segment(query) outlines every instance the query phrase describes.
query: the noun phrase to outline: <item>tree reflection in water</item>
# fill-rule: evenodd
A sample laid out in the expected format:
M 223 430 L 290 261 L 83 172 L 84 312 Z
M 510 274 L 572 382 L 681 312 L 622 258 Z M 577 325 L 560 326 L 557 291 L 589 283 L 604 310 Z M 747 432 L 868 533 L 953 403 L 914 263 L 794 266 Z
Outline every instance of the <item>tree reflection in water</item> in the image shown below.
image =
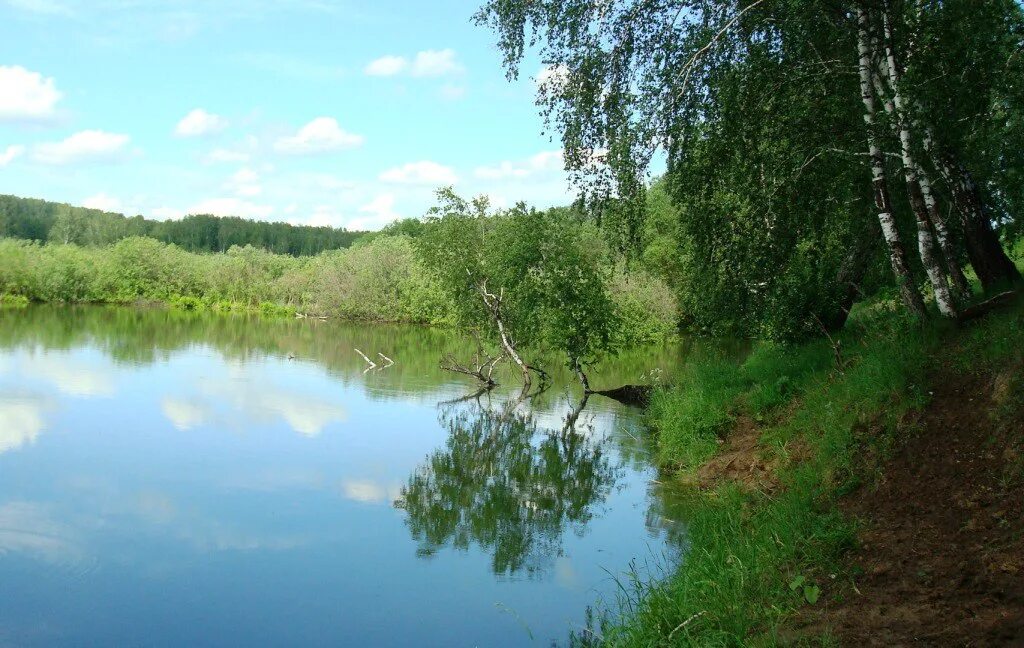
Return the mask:
M 577 432 L 575 425 L 584 404 L 571 411 L 562 430 L 541 429 L 532 413 L 520 409 L 521 397 L 492 408 L 477 400 L 443 405 L 440 419 L 450 433 L 445 447 L 435 452 L 419 467 L 402 489 L 395 506 L 406 510 L 407 524 L 422 556 L 431 556 L 446 545 L 465 550 L 474 544 L 491 554 L 494 573 L 508 575 L 523 573 L 531 576 L 543 573 L 562 552 L 562 537 L 568 528 L 581 535 L 593 515 L 593 508 L 605 500 L 615 481 L 619 469 L 608 454 L 605 442 Z

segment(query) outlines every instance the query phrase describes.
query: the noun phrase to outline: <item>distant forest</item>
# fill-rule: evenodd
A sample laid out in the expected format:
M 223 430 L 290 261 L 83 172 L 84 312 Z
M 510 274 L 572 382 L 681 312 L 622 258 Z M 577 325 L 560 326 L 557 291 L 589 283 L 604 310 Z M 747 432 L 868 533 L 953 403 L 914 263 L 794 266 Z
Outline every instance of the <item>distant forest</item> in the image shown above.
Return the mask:
M 0 237 L 6 237 L 83 245 L 106 245 L 130 236 L 147 236 L 195 252 L 222 252 L 234 245 L 253 245 L 276 253 L 297 256 L 313 255 L 332 249 L 346 248 L 365 233 L 322 226 L 298 226 L 280 222 L 263 222 L 234 217 L 221 217 L 209 215 L 190 215 L 178 221 L 159 221 L 147 219 L 140 215 L 128 217 L 121 214 L 28 198 L 0 194 Z

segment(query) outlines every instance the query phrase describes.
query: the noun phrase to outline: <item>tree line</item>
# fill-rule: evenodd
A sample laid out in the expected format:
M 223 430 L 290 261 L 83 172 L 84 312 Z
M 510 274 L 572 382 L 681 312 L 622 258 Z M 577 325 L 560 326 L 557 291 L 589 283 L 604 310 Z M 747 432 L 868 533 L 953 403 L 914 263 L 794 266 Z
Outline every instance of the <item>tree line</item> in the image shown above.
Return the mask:
M 348 247 L 364 233 L 323 226 L 303 226 L 280 222 L 266 222 L 240 218 L 208 215 L 190 215 L 180 220 L 159 221 L 147 219 L 140 215 L 128 217 L 121 214 L 35 199 L 0 194 L 0 237 L 6 237 L 90 246 L 105 245 L 133 236 L 147 236 L 193 252 L 225 252 L 233 246 L 252 245 L 275 253 L 296 256 L 314 255 L 324 251 Z

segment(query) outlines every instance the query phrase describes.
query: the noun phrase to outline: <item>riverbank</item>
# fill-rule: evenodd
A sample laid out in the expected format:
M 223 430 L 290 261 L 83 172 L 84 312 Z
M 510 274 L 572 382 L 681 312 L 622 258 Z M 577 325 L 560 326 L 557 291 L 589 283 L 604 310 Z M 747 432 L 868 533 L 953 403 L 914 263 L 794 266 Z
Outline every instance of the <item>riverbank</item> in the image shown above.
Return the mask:
M 894 304 L 877 303 L 857 311 L 841 337 L 796 347 L 760 344 L 741 362 L 718 353 L 692 359 L 675 388 L 655 393 L 647 419 L 656 435 L 663 480 L 677 488 L 685 497 L 689 552 L 664 582 L 632 592 L 623 612 L 576 637 L 579 644 L 644 645 L 899 645 L 924 636 L 952 646 L 988 636 L 991 646 L 1021 635 L 1011 610 L 1020 608 L 1020 563 L 1008 558 L 1024 554 L 1019 504 L 1024 487 L 1021 420 L 1024 410 L 1024 304 L 1020 298 L 1003 310 L 961 327 L 936 323 L 922 328 L 902 318 Z
M 0 237 L 0 305 L 15 306 L 33 303 L 163 305 L 180 310 L 286 316 L 305 315 L 357 322 L 422 324 L 445 328 L 454 325 L 454 306 L 450 297 L 423 264 L 413 238 L 403 235 L 376 235 L 349 248 L 303 257 L 275 254 L 252 246 L 234 247 L 223 253 L 195 253 L 147 237 L 128 237 L 108 246 L 80 246 L 72 244 L 44 244 Z M 676 300 L 664 282 L 644 272 L 619 268 L 608 258 L 607 286 L 622 326 L 618 327 L 624 347 L 661 341 L 675 334 L 677 316 Z

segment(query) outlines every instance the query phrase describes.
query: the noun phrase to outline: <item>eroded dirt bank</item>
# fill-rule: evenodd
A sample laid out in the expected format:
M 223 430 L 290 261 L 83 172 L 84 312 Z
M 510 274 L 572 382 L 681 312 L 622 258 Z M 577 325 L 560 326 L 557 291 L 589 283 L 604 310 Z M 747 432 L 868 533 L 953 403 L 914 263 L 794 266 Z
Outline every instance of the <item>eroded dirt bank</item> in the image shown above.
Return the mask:
M 841 646 L 1024 646 L 1024 408 L 1019 400 L 1022 365 L 1018 364 L 995 375 L 976 368 L 969 371 L 944 369 L 935 376 L 933 402 L 909 428 L 915 430 L 908 442 L 881 466 L 879 478 L 848 496 L 842 505 L 846 512 L 864 522 L 859 545 L 848 558 L 850 576 L 829 589 L 822 608 L 803 620 L 816 631 L 830 630 Z

